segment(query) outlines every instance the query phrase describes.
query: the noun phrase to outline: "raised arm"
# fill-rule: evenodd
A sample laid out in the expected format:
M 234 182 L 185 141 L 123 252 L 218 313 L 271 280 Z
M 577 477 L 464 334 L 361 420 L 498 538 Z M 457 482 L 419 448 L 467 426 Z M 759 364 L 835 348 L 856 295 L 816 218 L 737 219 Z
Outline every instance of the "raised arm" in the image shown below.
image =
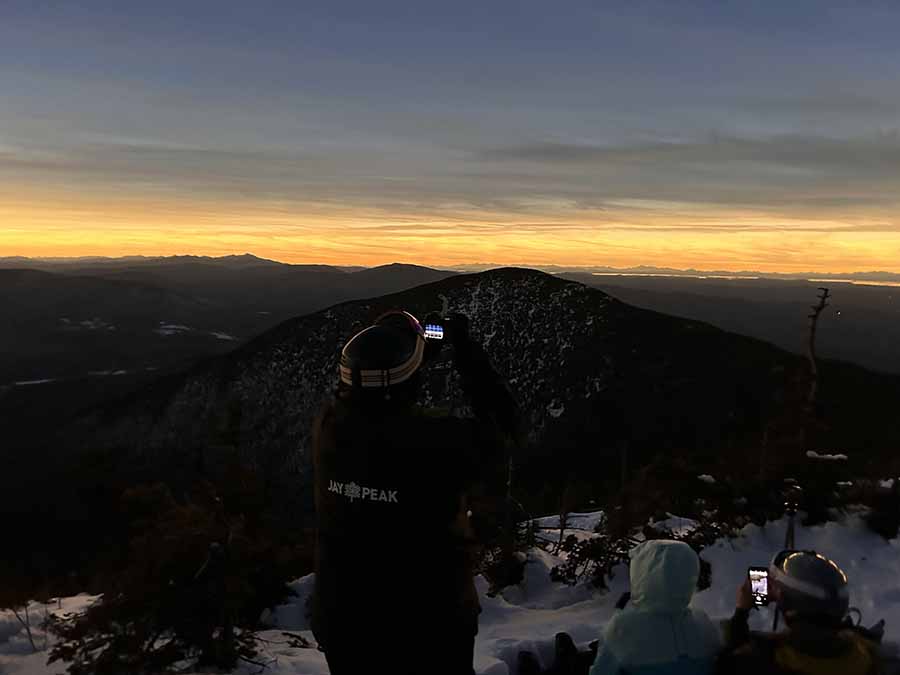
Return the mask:
M 520 410 L 505 381 L 495 370 L 484 348 L 469 336 L 467 317 L 461 314 L 453 314 L 446 318 L 449 336 L 454 352 L 454 364 L 460 375 L 462 387 L 471 404 L 475 417 L 479 422 L 495 427 L 498 434 L 503 437 L 506 445 L 518 445 L 522 439 L 522 427 Z
M 726 651 L 731 651 L 747 643 L 750 639 L 749 618 L 750 612 L 754 606 L 749 580 L 745 580 L 738 590 L 737 595 L 735 612 L 730 622 L 726 639 Z

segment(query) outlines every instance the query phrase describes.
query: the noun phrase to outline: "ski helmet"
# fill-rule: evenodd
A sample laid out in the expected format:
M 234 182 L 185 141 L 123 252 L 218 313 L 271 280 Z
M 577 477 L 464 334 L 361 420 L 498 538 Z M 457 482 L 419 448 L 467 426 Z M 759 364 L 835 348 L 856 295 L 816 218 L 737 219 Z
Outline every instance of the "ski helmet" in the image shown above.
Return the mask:
M 837 624 L 846 616 L 849 606 L 848 579 L 843 570 L 832 560 L 814 551 L 792 550 L 783 550 L 774 557 L 769 568 L 770 581 L 778 586 L 780 595 L 777 603 L 787 619 L 799 617 L 814 621 Z
M 386 390 L 390 387 L 410 380 L 424 362 L 425 344 L 424 329 L 413 315 L 404 311 L 392 311 L 384 314 L 376 320 L 375 324 L 359 332 L 347 342 L 342 351 L 340 362 L 340 382 L 355 388 Z

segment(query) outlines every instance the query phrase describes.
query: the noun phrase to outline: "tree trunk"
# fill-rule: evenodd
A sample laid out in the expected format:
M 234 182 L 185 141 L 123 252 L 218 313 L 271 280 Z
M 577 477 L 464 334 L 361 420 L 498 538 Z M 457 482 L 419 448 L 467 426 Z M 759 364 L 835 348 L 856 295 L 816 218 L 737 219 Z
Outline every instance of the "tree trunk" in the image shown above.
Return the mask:
M 37 653 L 39 651 L 35 644 L 30 624 L 30 618 L 27 600 L 24 607 L 24 620 L 20 613 L 14 608 L 12 608 L 13 613 L 16 618 L 25 629 L 30 644 L 32 648 L 33 652 Z

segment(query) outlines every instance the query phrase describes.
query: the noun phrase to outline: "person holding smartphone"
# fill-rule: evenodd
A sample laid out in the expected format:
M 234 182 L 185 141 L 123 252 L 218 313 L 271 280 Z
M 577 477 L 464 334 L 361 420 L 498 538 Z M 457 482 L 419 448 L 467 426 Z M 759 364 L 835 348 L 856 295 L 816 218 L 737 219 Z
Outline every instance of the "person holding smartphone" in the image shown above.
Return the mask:
M 874 675 L 882 671 L 876 645 L 845 621 L 849 606 L 848 579 L 843 570 L 833 561 L 815 551 L 783 550 L 774 557 L 768 568 L 751 567 L 737 594 L 736 610 L 729 626 L 727 647 L 718 665 L 720 675 L 759 675 L 763 673 L 777 675 Z M 749 626 L 750 613 L 755 607 L 772 603 L 783 616 L 787 630 L 780 633 L 751 633 Z
M 389 312 L 348 341 L 341 353 L 339 386 L 314 424 L 313 437 L 317 522 L 316 576 L 312 607 L 313 632 L 333 674 L 370 672 L 403 674 L 472 675 L 474 642 L 480 609 L 472 573 L 479 546 L 470 512 L 470 498 L 477 484 L 486 485 L 485 492 L 504 495 L 506 461 L 519 431 L 519 414 L 515 401 L 482 347 L 470 338 L 466 316 L 434 317 L 423 326 L 409 312 Z M 417 405 L 424 366 L 447 345 L 452 352 L 452 361 L 473 412 L 473 418 L 452 417 Z

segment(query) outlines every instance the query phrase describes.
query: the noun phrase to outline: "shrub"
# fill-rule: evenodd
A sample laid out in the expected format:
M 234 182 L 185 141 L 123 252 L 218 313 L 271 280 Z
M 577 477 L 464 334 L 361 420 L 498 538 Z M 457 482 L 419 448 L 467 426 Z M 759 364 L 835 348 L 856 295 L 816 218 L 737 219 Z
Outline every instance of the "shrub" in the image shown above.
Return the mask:
M 136 488 L 126 492 L 123 503 L 133 525 L 127 564 L 110 582 L 101 599 L 84 614 L 55 619 L 50 627 L 61 639 L 52 650 L 50 661 L 67 661 L 70 675 L 168 672 L 180 664 L 233 668 L 239 659 L 252 659 L 255 654 L 253 631 L 262 608 L 278 604 L 289 592 L 285 583 L 289 577 L 276 540 L 261 527 L 252 527 L 242 514 L 231 514 L 211 487 L 204 484 L 190 500 L 180 503 L 163 484 Z

